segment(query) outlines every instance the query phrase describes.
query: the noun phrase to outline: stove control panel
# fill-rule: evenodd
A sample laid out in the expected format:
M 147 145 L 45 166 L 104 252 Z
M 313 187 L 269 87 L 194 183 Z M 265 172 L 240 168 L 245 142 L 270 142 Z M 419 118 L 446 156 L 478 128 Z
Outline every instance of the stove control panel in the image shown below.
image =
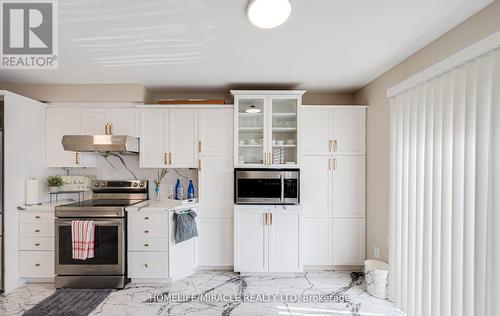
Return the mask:
M 93 180 L 91 186 L 92 191 L 110 190 L 123 191 L 125 192 L 129 190 L 147 190 L 148 184 L 148 180 Z

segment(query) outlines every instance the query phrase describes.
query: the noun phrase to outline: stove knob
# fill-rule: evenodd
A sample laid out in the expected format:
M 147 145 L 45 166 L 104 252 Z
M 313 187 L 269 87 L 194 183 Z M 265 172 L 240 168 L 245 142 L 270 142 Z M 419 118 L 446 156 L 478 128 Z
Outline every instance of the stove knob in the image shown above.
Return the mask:
M 100 185 L 101 187 L 105 187 L 106 185 L 106 183 L 105 182 L 101 182 Z
M 99 187 L 99 183 L 97 181 L 95 184 L 95 187 Z
M 145 182 L 140 182 L 140 187 L 144 187 L 145 186 Z
M 131 185 L 134 187 L 137 187 L 138 185 L 139 184 L 135 182 Z

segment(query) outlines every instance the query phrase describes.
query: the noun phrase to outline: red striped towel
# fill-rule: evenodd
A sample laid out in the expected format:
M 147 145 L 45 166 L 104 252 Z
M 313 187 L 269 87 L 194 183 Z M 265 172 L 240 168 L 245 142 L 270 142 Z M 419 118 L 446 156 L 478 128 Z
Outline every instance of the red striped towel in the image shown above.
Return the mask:
M 95 225 L 93 221 L 85 221 L 75 220 L 71 222 L 72 236 L 72 259 L 86 260 L 88 258 L 94 258 L 94 237 Z

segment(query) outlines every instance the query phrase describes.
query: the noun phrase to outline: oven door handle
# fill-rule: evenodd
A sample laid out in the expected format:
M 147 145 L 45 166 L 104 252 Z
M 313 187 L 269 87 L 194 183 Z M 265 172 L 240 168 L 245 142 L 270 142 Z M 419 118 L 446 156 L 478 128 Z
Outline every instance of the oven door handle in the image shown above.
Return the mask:
M 98 226 L 106 225 L 109 226 L 111 225 L 116 226 L 122 226 L 123 224 L 123 219 L 107 219 L 105 220 L 93 220 L 95 225 Z M 56 226 L 71 225 L 72 219 L 67 220 L 65 219 L 57 219 L 56 218 L 55 223 Z M 77 219 L 80 220 L 86 220 L 84 219 Z

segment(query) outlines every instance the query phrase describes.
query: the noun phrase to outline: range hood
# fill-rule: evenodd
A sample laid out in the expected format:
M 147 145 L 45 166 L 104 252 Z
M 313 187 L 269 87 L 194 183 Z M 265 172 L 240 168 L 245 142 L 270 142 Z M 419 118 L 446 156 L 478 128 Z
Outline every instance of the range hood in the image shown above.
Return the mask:
M 111 153 L 133 155 L 139 153 L 139 139 L 135 137 L 120 135 L 64 135 L 62 141 L 63 148 L 67 151 L 84 152 Z

